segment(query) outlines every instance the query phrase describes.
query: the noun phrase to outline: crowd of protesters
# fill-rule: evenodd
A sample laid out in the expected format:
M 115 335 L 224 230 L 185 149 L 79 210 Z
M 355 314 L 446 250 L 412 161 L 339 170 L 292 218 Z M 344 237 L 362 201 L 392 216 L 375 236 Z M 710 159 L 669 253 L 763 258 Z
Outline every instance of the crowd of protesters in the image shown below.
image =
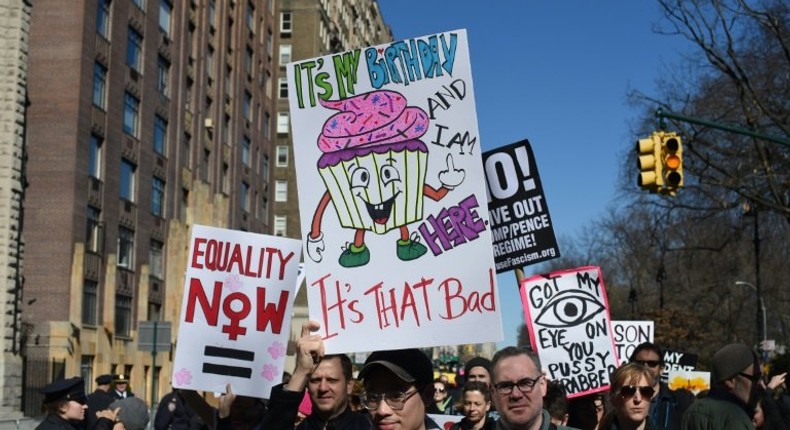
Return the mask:
M 775 374 L 769 379 L 762 374 L 763 364 L 753 349 L 738 343 L 723 346 L 712 356 L 710 389 L 696 395 L 686 390 L 672 390 L 660 379 L 664 369 L 663 352 L 656 344 L 644 343 L 635 348 L 628 360 L 610 375 L 608 391 L 568 397 L 561 381 L 548 380 L 537 355 L 527 348 L 505 347 L 489 359 L 480 356 L 469 360 L 453 383 L 445 378 L 435 378 L 432 361 L 418 349 L 374 351 L 354 378 L 352 362 L 346 354 L 324 355 L 323 339 L 317 334 L 318 322 L 305 323 L 297 343 L 296 369 L 273 388 L 269 400 L 234 395 L 231 385 L 212 407 L 196 391 L 174 390 L 161 399 L 152 424 L 155 430 L 331 430 L 335 429 L 428 430 L 441 428 L 431 416 L 453 415 L 450 430 L 551 430 L 555 429 L 614 430 L 790 429 L 790 395 L 785 384 L 786 373 Z M 148 406 L 129 390 L 126 375 L 102 375 L 96 378 L 96 391 L 86 396 L 84 380 L 77 377 L 54 382 L 43 389 L 45 417 L 36 430 L 144 430 L 150 422 Z

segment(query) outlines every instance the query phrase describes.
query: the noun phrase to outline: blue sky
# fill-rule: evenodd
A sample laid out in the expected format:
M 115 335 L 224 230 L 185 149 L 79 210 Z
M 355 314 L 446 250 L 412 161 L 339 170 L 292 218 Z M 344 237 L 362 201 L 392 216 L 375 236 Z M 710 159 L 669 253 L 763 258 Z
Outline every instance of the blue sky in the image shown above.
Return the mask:
M 484 151 L 528 138 L 531 142 L 561 253 L 564 241 L 576 235 L 613 205 L 621 157 L 629 155 L 637 136 L 631 135 L 627 122 L 639 115 L 626 105 L 626 93 L 633 88 L 653 94 L 656 80 L 689 49 L 684 39 L 655 34 L 652 28 L 662 19 L 657 3 L 637 1 L 556 1 L 516 0 L 485 2 L 478 1 L 378 0 L 384 19 L 391 27 L 396 40 L 463 28 L 468 31 L 481 144 Z M 517 328 L 523 320 L 514 273 L 498 275 L 505 339 L 500 345 L 515 344 Z M 537 273 L 538 266 L 524 268 L 527 276 Z

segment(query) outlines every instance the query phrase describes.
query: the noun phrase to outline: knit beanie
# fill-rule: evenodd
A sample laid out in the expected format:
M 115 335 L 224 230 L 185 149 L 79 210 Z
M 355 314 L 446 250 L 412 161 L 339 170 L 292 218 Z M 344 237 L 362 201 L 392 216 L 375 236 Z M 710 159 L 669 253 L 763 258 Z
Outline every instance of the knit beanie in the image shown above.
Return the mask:
M 712 361 L 712 383 L 720 383 L 739 374 L 749 367 L 758 362 L 757 357 L 753 350 L 747 345 L 737 343 L 733 343 L 725 346 L 717 351 L 714 355 Z
M 129 397 L 115 401 L 108 407 L 112 410 L 120 408 L 117 418 L 117 420 L 121 422 L 127 430 L 145 430 L 146 427 L 149 421 L 149 412 L 147 406 L 144 401 L 136 397 Z
M 468 378 L 468 375 L 471 369 L 475 367 L 481 367 L 485 368 L 490 377 L 491 375 L 491 361 L 483 357 L 475 357 L 466 362 L 464 369 L 464 377 Z

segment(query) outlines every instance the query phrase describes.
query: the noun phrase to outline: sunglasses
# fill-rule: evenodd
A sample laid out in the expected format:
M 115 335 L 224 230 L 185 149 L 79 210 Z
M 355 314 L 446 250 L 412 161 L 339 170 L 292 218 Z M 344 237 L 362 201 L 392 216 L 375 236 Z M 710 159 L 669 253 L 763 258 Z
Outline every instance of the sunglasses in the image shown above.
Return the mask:
M 651 368 L 655 368 L 662 364 L 660 363 L 662 362 L 655 360 L 634 360 L 634 362 Z
M 621 397 L 626 398 L 632 398 L 638 390 L 642 398 L 650 399 L 655 392 L 654 388 L 650 386 L 645 386 L 625 385 L 620 388 L 619 393 Z

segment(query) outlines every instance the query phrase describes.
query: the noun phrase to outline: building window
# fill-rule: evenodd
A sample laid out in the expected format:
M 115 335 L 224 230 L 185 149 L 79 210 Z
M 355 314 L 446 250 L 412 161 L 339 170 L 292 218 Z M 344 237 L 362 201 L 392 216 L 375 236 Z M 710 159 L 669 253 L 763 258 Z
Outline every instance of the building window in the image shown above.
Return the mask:
M 207 49 L 206 62 L 206 71 L 209 79 L 210 79 L 209 83 L 211 83 L 213 79 L 214 73 L 213 75 L 214 54 L 214 50 L 211 46 Z
M 240 190 L 240 201 L 241 207 L 244 212 L 249 212 L 250 206 L 250 200 L 249 202 L 250 197 L 249 186 L 246 182 L 242 182 Z
M 292 45 L 288 44 L 280 45 L 279 52 L 279 65 L 283 66 L 291 61 L 292 55 Z
M 143 38 L 141 34 L 133 28 L 130 27 L 128 30 L 127 51 L 126 64 L 132 69 L 138 72 L 141 72 L 142 60 L 142 45 Z
M 229 166 L 227 163 L 223 163 L 221 173 L 222 193 L 228 194 L 230 190 L 230 179 Z
M 250 121 L 251 119 L 251 112 L 252 96 L 249 92 L 245 91 L 243 100 L 242 113 L 245 120 Z
M 212 30 L 216 28 L 216 7 L 215 2 L 214 0 L 210 0 L 208 9 L 209 13 L 209 23 Z
M 273 232 L 275 236 L 286 236 L 287 232 L 286 228 L 287 226 L 287 217 L 284 215 L 275 215 L 273 225 Z
M 115 315 L 115 332 L 116 336 L 125 337 L 129 337 L 131 332 L 132 320 L 132 297 L 120 294 L 116 294 Z
M 152 180 L 152 191 L 151 210 L 152 214 L 159 217 L 163 217 L 164 204 L 165 194 L 165 183 L 161 178 L 154 177 Z
M 157 63 L 157 88 L 161 95 L 169 96 L 168 89 L 169 75 L 170 63 L 163 57 L 159 55 Z
M 243 164 L 248 167 L 250 166 L 251 156 L 251 142 L 249 138 L 245 136 L 243 139 L 241 156 Z
M 151 240 L 149 251 L 149 266 L 150 274 L 154 277 L 158 279 L 164 279 L 164 269 L 163 250 L 164 244 L 156 240 Z
M 159 27 L 162 32 L 169 36 L 171 31 L 171 26 L 172 4 L 167 0 L 160 0 L 159 9 Z
M 285 180 L 277 180 L 275 183 L 275 202 L 287 202 L 288 198 L 288 182 Z
M 97 33 L 109 41 L 110 27 L 110 0 L 99 0 L 98 2 L 96 23 L 97 29 Z
M 89 280 L 84 280 L 83 286 L 82 303 L 82 323 L 89 325 L 96 325 L 97 321 L 98 290 L 98 286 L 97 282 Z
M 97 61 L 94 66 L 93 98 L 93 105 L 106 111 L 106 94 L 107 68 Z
M 89 355 L 82 355 L 81 358 L 80 371 L 80 375 L 84 381 L 89 381 L 93 380 L 93 363 L 94 357 Z
M 280 17 L 280 29 L 281 33 L 291 34 L 293 27 L 292 16 L 292 12 L 281 12 Z
M 268 167 L 268 155 L 264 154 L 262 150 L 261 152 L 262 155 L 261 160 L 261 176 L 265 181 L 268 180 L 268 174 L 269 176 Z
M 250 32 L 254 32 L 254 21 L 255 23 L 254 14 L 255 10 L 254 6 L 251 1 L 247 4 L 246 15 L 246 23 L 247 27 Z
M 267 31 L 266 34 L 264 43 L 265 47 L 265 51 L 267 55 L 267 64 L 270 64 L 272 60 L 273 47 L 273 37 L 271 31 Z
M 289 112 L 277 112 L 277 134 L 289 134 Z
M 134 203 L 136 165 L 123 158 L 121 162 L 120 181 L 120 198 Z
M 167 121 L 160 116 L 155 114 L 154 129 L 154 135 L 153 148 L 155 152 L 161 155 L 165 155 L 165 148 L 168 124 Z
M 263 117 L 263 136 L 266 140 L 270 138 L 270 130 L 271 116 L 268 112 L 264 112 Z
M 101 221 L 101 211 L 94 207 L 88 205 L 86 228 L 86 251 L 99 254 L 102 252 L 102 247 L 103 231 Z
M 123 227 L 119 227 L 117 250 L 117 265 L 128 270 L 133 270 L 134 258 L 134 231 Z
M 287 167 L 289 160 L 289 150 L 288 146 L 284 145 L 280 145 L 276 147 L 276 167 Z
M 287 78 L 279 78 L 279 98 L 284 99 L 288 98 L 288 89 Z
M 251 77 L 253 72 L 253 50 L 248 46 L 245 50 L 244 62 L 243 64 L 245 72 L 248 77 Z
M 102 142 L 96 135 L 91 135 L 89 145 L 88 172 L 91 177 L 99 179 L 101 178 L 102 148 Z
M 139 106 L 139 100 L 126 91 L 124 99 L 124 114 L 123 129 L 125 133 L 134 137 L 138 137 Z

